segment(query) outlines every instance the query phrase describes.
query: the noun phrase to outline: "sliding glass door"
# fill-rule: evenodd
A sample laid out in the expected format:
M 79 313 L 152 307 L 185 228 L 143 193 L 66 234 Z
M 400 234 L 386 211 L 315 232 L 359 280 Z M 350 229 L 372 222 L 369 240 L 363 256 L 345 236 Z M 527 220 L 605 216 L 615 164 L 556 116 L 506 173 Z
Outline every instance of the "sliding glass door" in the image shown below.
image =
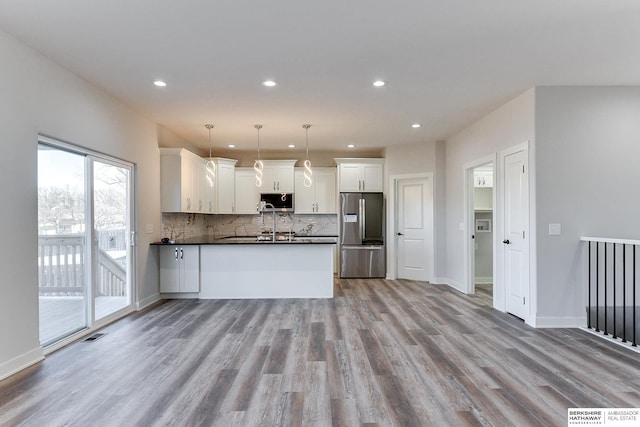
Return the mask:
M 40 342 L 45 347 L 81 330 L 98 325 L 121 311 L 131 308 L 132 271 L 133 267 L 131 244 L 133 170 L 130 164 L 91 153 L 42 137 L 38 149 L 38 177 L 39 247 L 38 254 L 39 284 Z

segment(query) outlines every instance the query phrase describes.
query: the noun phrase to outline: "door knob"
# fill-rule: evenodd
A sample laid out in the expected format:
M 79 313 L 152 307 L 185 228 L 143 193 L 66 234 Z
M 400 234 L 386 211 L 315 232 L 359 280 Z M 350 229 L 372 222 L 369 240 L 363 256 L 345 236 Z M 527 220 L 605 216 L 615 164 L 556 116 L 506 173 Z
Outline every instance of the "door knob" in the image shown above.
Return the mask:
M 399 236 L 403 236 L 404 234 L 400 232 L 398 232 L 397 235 Z
M 505 244 L 509 244 L 511 243 L 509 239 L 505 239 L 507 240 L 503 240 L 504 245 Z

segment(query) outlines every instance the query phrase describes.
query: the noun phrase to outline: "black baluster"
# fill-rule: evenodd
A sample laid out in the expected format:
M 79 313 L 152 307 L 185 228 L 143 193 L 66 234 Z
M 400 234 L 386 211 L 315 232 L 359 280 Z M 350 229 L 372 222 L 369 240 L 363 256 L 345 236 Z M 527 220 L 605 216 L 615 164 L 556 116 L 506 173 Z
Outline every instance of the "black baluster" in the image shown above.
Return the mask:
M 605 241 L 604 246 L 604 332 L 603 330 L 605 336 L 608 335 L 608 309 L 607 302 L 608 268 L 608 255 L 607 244 Z
M 616 248 L 617 244 L 613 243 L 613 261 L 612 265 L 613 269 L 613 288 L 612 292 L 613 306 L 613 339 L 617 338 L 616 314 L 616 285 L 617 287 L 616 278 L 617 261 L 616 252 Z
M 593 242 L 589 241 L 589 245 L 587 248 L 589 255 L 589 295 L 587 301 L 587 328 L 591 329 L 591 247 Z
M 599 251 L 600 243 L 596 241 L 596 328 L 596 332 L 600 332 L 599 327 Z
M 633 273 L 633 341 L 632 346 L 637 346 L 636 331 L 636 325 L 637 321 L 636 316 L 636 307 L 637 303 L 636 294 L 636 267 L 637 263 L 636 258 L 636 249 L 637 245 L 634 245 L 633 250 L 633 266 L 634 264 Z
M 626 270 L 627 266 L 626 249 L 627 245 L 623 243 L 623 308 L 622 312 L 623 316 L 623 334 L 622 338 L 623 342 L 627 342 L 626 335 Z

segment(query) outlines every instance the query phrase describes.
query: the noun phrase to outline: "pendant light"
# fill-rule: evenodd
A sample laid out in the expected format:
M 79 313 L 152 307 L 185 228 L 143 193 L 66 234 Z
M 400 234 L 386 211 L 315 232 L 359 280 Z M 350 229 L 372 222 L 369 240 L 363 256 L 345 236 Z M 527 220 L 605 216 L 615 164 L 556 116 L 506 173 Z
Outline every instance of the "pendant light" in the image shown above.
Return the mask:
M 260 124 L 255 124 L 254 126 L 257 130 L 257 158 L 253 166 L 256 173 L 255 177 L 255 181 L 257 188 L 262 186 L 263 167 L 263 163 L 260 159 L 260 129 L 264 126 Z
M 209 183 L 212 188 L 214 185 L 216 170 L 216 166 L 212 159 L 212 151 L 211 134 L 211 130 L 215 126 L 212 124 L 207 124 L 204 126 L 208 129 L 209 139 L 209 158 L 206 164 L 206 178 Z
M 306 139 L 306 159 L 304 162 L 304 185 L 309 188 L 312 184 L 312 174 L 311 163 L 309 159 L 308 136 L 308 130 L 311 126 L 311 124 L 304 124 L 301 126 L 305 129 Z

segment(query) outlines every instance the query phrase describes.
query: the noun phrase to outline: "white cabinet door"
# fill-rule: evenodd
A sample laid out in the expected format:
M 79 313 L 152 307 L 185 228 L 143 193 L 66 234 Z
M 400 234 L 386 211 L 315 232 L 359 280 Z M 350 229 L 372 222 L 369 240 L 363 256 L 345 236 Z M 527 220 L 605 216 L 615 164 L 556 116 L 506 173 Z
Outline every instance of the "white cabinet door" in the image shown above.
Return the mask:
M 383 192 L 383 164 L 362 164 L 362 175 L 363 187 L 362 191 L 367 192 Z
M 193 180 L 194 176 L 192 156 L 196 155 L 183 149 L 160 148 L 161 156 L 161 208 L 162 212 L 192 212 L 194 207 L 193 198 Z
M 160 292 L 163 293 L 180 292 L 180 275 L 179 252 L 179 247 L 175 246 L 159 246 L 160 280 Z
M 361 165 L 357 164 L 342 164 L 339 166 L 340 170 L 340 177 L 339 188 L 341 192 L 355 192 L 362 191 L 361 186 Z
M 255 171 L 251 168 L 236 168 L 235 175 L 235 214 L 257 214 L 257 206 L 259 199 L 259 192 L 258 188 L 255 184 Z
M 294 193 L 294 169 L 293 164 L 290 165 L 276 166 L 276 173 L 277 191 L 283 193 Z
M 222 214 L 230 214 L 234 213 L 235 201 L 235 165 L 219 162 L 217 165 L 216 188 L 216 204 L 215 213 Z
M 316 204 L 315 209 L 316 213 L 327 214 L 333 214 L 337 213 L 337 202 L 336 179 L 336 168 L 315 168 L 313 175 L 314 179 L 313 184 L 316 194 Z
M 263 162 L 264 166 L 262 172 L 263 173 L 262 178 L 262 185 L 259 189 L 260 192 L 268 193 L 277 191 L 277 185 L 276 168 L 266 165 L 264 161 Z
M 200 291 L 200 260 L 199 256 L 200 248 L 198 245 L 191 245 L 187 246 L 183 246 L 179 248 L 179 254 L 181 267 L 180 276 L 180 292 L 189 292 L 191 293 Z
M 295 207 L 295 214 L 310 214 L 315 213 L 316 201 L 317 203 L 316 194 L 316 189 L 315 184 L 308 188 L 304 184 L 304 169 L 295 169 L 295 193 L 294 197 Z M 315 170 L 313 176 L 315 179 Z

